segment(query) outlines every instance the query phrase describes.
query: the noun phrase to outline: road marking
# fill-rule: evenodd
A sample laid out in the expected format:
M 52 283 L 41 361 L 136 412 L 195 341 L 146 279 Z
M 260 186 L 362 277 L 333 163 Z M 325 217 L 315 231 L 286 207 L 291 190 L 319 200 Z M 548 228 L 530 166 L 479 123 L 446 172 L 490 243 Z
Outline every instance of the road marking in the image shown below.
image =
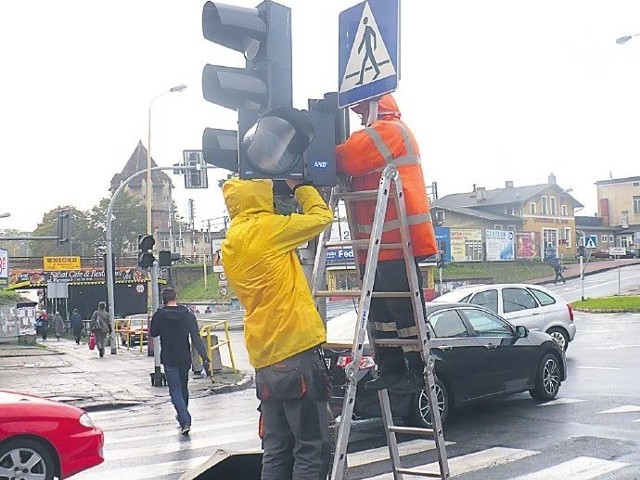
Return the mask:
M 628 348 L 639 348 L 640 344 L 633 344 L 631 345 L 613 345 L 601 347 L 597 347 L 596 350 L 610 350 Z
M 389 459 L 389 448 L 386 446 L 376 448 L 347 454 L 347 463 L 348 467 L 355 467 L 364 465 L 375 462 Z M 435 448 L 435 442 L 431 440 L 414 440 L 407 442 L 398 443 L 399 452 L 401 456 L 406 456 L 436 449 Z M 445 445 L 455 444 L 455 442 L 445 442 Z
M 596 413 L 598 414 L 624 413 L 639 412 L 640 412 L 640 406 L 634 405 L 627 405 L 619 407 L 599 412 Z
M 81 473 L 74 475 L 74 480 L 94 480 L 98 478 L 101 480 L 120 480 L 124 479 L 131 480 L 136 480 L 155 479 L 163 476 L 180 474 L 196 467 L 207 461 L 211 457 L 208 455 L 183 460 L 173 461 L 137 466 L 133 466 L 116 469 L 102 470 L 99 466 Z
M 536 451 L 499 447 L 495 447 L 488 449 L 457 457 L 449 458 L 448 463 L 452 477 L 483 469 L 489 467 L 494 467 L 499 465 L 513 462 L 540 453 Z M 426 471 L 439 472 L 439 464 L 435 462 L 423 466 L 415 467 Z M 393 473 L 388 473 L 382 475 L 370 478 L 370 480 L 393 480 Z M 423 478 L 409 475 L 402 476 L 407 480 Z
M 538 405 L 538 407 L 550 406 L 576 403 L 586 401 L 582 399 L 560 398 L 555 400 L 554 400 L 544 403 Z
M 628 464 L 619 462 L 603 460 L 603 459 L 588 457 L 579 457 L 549 468 L 538 471 L 531 474 L 516 477 L 510 480 L 540 480 L 557 479 L 561 478 L 564 480 L 587 480 L 596 478 L 602 475 L 628 466 Z

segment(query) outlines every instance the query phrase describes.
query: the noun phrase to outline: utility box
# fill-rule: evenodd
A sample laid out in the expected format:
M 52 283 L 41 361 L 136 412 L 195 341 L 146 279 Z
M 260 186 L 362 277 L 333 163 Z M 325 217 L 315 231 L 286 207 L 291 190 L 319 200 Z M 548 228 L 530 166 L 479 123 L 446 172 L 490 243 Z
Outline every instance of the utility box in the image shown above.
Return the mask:
M 222 371 L 222 364 L 220 352 L 219 348 L 217 348 L 212 350 L 211 355 L 211 367 L 213 372 L 218 372 Z M 200 373 L 202 366 L 202 360 L 199 353 L 196 349 L 192 347 L 192 371 L 195 373 Z M 219 341 L 217 335 L 209 335 L 210 339 L 210 345 L 218 345 Z M 208 342 L 207 335 L 203 335 L 202 338 L 206 348 L 208 349 Z

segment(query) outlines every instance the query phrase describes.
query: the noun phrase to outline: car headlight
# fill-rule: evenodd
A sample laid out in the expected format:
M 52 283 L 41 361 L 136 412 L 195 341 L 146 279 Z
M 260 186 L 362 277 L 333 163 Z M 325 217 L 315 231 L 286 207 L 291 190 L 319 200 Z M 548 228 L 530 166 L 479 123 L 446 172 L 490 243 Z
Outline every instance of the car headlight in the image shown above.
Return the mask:
M 79 419 L 79 423 L 84 426 L 88 428 L 92 428 L 95 426 L 93 422 L 87 413 L 83 413 Z

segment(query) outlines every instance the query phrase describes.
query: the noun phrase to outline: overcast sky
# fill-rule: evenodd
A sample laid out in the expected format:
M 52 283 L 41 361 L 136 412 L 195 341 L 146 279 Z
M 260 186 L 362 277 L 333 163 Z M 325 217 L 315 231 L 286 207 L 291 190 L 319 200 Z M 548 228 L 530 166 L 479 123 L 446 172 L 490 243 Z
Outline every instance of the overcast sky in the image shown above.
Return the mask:
M 406 122 L 413 129 L 421 148 L 426 182 L 437 181 L 440 195 L 470 191 L 474 185 L 500 189 L 510 179 L 517 186 L 545 183 L 550 173 L 586 207 L 581 213 L 592 215 L 597 208 L 594 181 L 640 175 L 640 35 L 622 46 L 615 43 L 617 37 L 640 32 L 640 2 L 636 0 L 403 0 L 401 9 L 402 75 L 396 96 Z M 90 0 L 30 1 L 7 2 L 0 17 L 0 154 L 4 176 L 0 212 L 12 215 L 0 220 L 0 228 L 34 229 L 46 211 L 68 204 L 87 210 L 108 194 L 110 178 L 122 169 L 140 139 L 146 146 L 149 100 L 171 87 L 185 82 L 188 90 L 163 96 L 153 102 L 152 153 L 157 165 L 168 166 L 181 161 L 183 149 L 199 149 L 204 127 L 235 128 L 236 113 L 206 102 L 201 93 L 201 72 L 205 63 L 244 67 L 242 55 L 204 40 L 201 29 L 202 0 L 113 0 L 107 3 Z M 306 100 L 338 89 L 338 13 L 358 3 L 345 0 L 281 0 L 292 9 L 294 107 L 305 108 Z M 214 179 L 224 176 L 222 171 L 210 172 L 211 189 L 184 190 L 182 177 L 173 177 L 179 214 L 187 217 L 187 199 L 195 199 L 196 224 L 223 215 L 224 207 Z M 257 1 L 236 0 L 227 3 L 253 7 Z

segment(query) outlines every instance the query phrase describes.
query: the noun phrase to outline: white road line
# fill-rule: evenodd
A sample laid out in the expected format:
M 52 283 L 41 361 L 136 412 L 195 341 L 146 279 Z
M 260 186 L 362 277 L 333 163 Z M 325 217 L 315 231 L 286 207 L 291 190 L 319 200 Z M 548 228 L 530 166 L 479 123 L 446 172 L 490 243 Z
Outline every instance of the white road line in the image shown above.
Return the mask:
M 526 475 L 516 477 L 510 480 L 546 480 L 551 479 L 576 480 L 586 480 L 593 479 L 610 472 L 618 470 L 627 466 L 628 464 L 619 462 L 603 460 L 603 459 L 588 457 L 578 457 L 569 461 Z
M 379 461 L 390 459 L 388 446 L 385 446 L 376 448 L 347 454 L 347 463 L 348 467 L 356 467 Z M 398 447 L 401 457 L 428 451 L 435 449 L 435 442 L 431 440 L 426 440 L 415 440 L 399 443 Z M 456 442 L 445 442 L 445 445 L 450 445 Z
M 155 479 L 162 476 L 169 475 L 177 475 L 196 467 L 208 460 L 211 457 L 207 455 L 184 460 L 156 463 L 145 465 L 113 469 L 102 469 L 103 465 L 80 473 L 73 476 L 74 480 L 94 480 L 98 478 L 101 480 L 136 480 Z
M 552 406 L 565 404 L 569 404 L 582 402 L 586 401 L 582 399 L 560 398 L 545 403 L 539 404 L 538 403 L 538 407 Z
M 594 348 L 597 350 L 613 350 L 629 348 L 639 348 L 640 344 L 633 344 L 629 345 L 613 345 Z
M 621 413 L 625 413 L 640 412 L 640 406 L 634 405 L 623 405 L 625 406 L 618 407 L 611 409 L 603 411 L 597 412 L 597 414 L 606 414 Z
M 498 447 L 488 449 L 457 457 L 449 458 L 449 466 L 452 477 L 494 466 L 513 462 L 540 453 L 536 451 Z M 414 468 L 426 471 L 439 472 L 439 464 L 436 462 Z M 391 480 L 394 478 L 392 473 L 389 473 L 374 477 L 368 480 Z M 423 476 L 404 475 L 403 478 L 406 480 L 423 479 Z

